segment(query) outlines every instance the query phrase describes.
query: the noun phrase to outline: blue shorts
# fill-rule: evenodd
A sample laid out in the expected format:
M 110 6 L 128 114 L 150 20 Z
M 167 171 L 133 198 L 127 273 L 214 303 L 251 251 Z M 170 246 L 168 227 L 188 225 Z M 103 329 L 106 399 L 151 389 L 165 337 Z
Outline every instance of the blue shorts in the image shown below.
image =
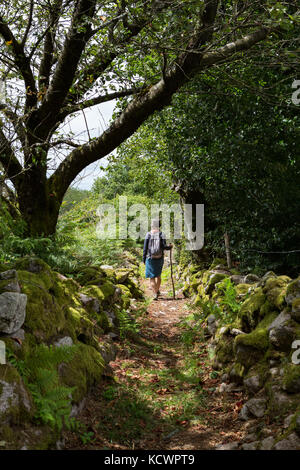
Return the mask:
M 164 262 L 164 257 L 157 259 L 146 258 L 146 268 L 145 277 L 148 278 L 154 278 L 160 276 L 161 274 Z

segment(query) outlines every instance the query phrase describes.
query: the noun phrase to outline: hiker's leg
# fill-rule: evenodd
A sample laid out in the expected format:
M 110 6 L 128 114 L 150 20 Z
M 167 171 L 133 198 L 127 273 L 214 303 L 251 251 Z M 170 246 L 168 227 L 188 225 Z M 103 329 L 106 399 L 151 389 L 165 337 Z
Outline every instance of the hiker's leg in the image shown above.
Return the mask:
M 156 285 L 157 291 L 159 291 L 161 283 L 161 276 L 158 276 L 156 279 Z
M 150 278 L 150 282 L 152 290 L 153 290 L 153 291 L 155 295 L 157 291 L 156 289 L 156 285 L 155 278 Z

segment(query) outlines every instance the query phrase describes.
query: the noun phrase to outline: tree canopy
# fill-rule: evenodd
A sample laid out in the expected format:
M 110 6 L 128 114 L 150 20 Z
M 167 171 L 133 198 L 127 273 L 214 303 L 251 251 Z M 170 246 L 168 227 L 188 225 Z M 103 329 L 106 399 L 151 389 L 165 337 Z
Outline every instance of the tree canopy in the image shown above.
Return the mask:
M 0 123 L 0 161 L 5 176 L 11 180 L 16 190 L 20 210 L 31 234 L 54 233 L 60 205 L 67 189 L 76 177 L 85 167 L 107 155 L 133 134 L 150 115 L 170 104 L 174 94 L 196 74 L 235 60 L 251 49 L 266 58 L 286 56 L 289 42 L 298 21 L 297 2 L 253 1 L 181 0 L 102 1 L 96 0 L 3 0 L 0 7 L 1 77 L 5 82 L 6 98 L 0 104 L 2 119 Z M 100 136 L 83 140 L 66 132 L 64 126 L 70 117 L 91 107 L 116 98 L 124 98 L 110 125 Z
M 243 262 L 245 267 L 263 265 L 283 272 L 290 269 L 291 274 L 299 265 L 299 237 L 300 229 L 299 212 L 300 190 L 300 119 L 299 110 L 291 103 L 291 92 L 296 64 L 276 65 L 266 68 L 264 63 L 255 60 L 256 68 L 250 58 L 249 63 L 229 64 L 204 76 L 196 77 L 175 96 L 172 106 L 148 120 L 135 135 L 119 148 L 119 158 L 125 162 L 133 160 L 143 168 L 143 161 L 154 160 L 159 175 L 166 168 L 171 176 L 170 181 L 184 199 L 191 199 L 196 203 L 205 203 L 205 229 L 206 245 L 217 254 L 223 251 L 223 234 L 228 232 L 235 258 Z

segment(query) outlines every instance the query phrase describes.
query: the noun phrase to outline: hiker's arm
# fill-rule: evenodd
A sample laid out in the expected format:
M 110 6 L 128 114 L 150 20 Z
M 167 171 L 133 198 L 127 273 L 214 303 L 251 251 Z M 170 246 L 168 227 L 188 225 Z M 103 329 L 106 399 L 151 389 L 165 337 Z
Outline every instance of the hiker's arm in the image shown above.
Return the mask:
M 146 259 L 148 248 L 149 238 L 147 235 L 144 242 L 143 255 L 143 263 L 147 262 L 146 261 Z
M 171 250 L 173 248 L 173 244 L 166 245 L 168 244 L 166 244 L 166 240 L 163 236 L 162 239 L 162 244 L 163 250 Z

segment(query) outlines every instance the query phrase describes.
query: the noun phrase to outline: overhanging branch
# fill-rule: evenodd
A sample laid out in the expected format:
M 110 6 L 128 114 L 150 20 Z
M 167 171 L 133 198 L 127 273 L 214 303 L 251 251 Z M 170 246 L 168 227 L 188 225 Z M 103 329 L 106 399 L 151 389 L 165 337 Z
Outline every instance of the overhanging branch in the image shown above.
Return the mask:
M 161 80 L 146 92 L 138 94 L 128 105 L 120 115 L 100 137 L 71 152 L 61 164 L 50 178 L 50 183 L 56 191 L 59 197 L 62 198 L 64 193 L 67 188 L 76 177 L 85 167 L 107 155 L 134 133 L 145 120 L 156 110 L 160 110 L 165 106 L 170 104 L 173 94 L 191 78 L 197 73 L 214 65 L 226 59 L 227 61 L 237 53 L 248 49 L 266 38 L 270 32 L 266 27 L 222 47 L 215 51 L 204 53 L 203 55 L 191 53 L 185 55 L 182 65 L 177 65 L 168 71 L 167 80 Z

